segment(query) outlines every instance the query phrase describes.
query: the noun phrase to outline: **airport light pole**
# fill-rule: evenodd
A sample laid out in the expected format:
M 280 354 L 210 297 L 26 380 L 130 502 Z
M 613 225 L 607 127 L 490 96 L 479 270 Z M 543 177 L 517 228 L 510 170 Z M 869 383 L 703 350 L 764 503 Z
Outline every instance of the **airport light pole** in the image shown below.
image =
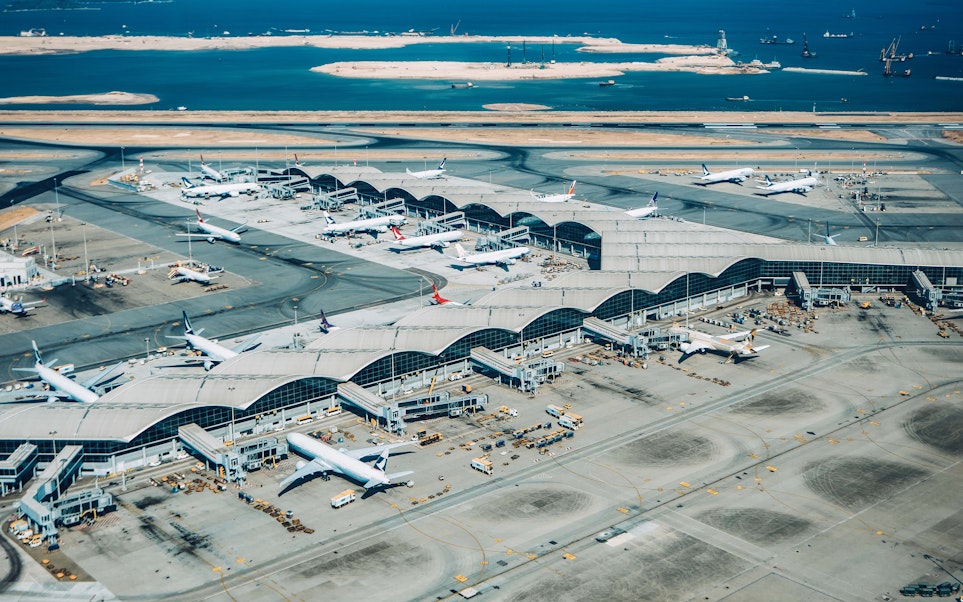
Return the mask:
M 89 263 L 87 242 L 86 235 L 86 222 L 82 222 L 83 234 L 84 245 L 84 249 L 85 269 L 84 268 L 85 282 L 89 280 Z
M 125 147 L 121 146 L 122 166 L 122 171 L 125 171 L 125 158 L 124 153 Z
M 149 353 L 150 344 L 150 340 L 149 336 L 144 338 L 145 342 L 146 352 L 145 361 L 149 361 L 150 357 L 150 351 Z
M 297 326 L 298 322 L 298 305 L 295 304 L 293 307 L 294 311 L 294 325 Z
M 878 242 L 879 222 L 879 218 L 876 218 L 875 238 L 874 239 L 874 247 L 878 247 Z

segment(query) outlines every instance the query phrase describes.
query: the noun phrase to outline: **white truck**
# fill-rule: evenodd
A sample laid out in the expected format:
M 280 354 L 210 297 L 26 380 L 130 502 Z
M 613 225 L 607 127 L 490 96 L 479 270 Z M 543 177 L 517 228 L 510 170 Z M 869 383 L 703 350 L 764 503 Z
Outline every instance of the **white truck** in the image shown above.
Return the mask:
M 565 414 L 565 409 L 561 407 L 554 405 L 548 405 L 546 408 L 546 412 L 550 415 L 556 418 L 559 418 Z
M 493 475 L 493 466 L 492 461 L 486 458 L 481 457 L 471 459 L 471 467 L 476 470 L 482 472 L 487 475 Z
M 581 421 L 575 420 L 571 417 L 567 415 L 562 415 L 558 420 L 558 425 L 564 428 L 574 431 L 579 429 L 581 425 Z
M 340 508 L 356 500 L 356 492 L 352 489 L 348 489 L 331 498 L 331 506 L 334 508 Z

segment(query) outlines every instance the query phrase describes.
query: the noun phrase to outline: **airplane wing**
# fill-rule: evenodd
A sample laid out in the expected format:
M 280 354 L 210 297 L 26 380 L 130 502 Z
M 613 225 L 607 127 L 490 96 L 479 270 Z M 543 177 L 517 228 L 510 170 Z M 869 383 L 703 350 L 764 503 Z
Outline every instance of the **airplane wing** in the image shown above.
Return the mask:
M 715 348 L 712 345 L 704 341 L 700 340 L 694 340 L 687 345 L 684 351 L 684 355 L 688 355 L 702 350 L 710 350 Z
M 751 331 L 746 331 L 734 333 L 730 335 L 726 335 L 719 337 L 718 336 L 719 340 L 740 341 L 751 335 L 753 331 L 749 330 Z
M 362 460 L 371 457 L 378 456 L 386 450 L 388 450 L 403 446 L 411 445 L 416 442 L 410 441 L 406 441 L 398 443 L 388 444 L 372 447 L 358 449 L 354 450 L 341 449 L 337 450 L 355 459 Z
M 175 233 L 179 236 L 194 238 L 201 238 L 205 239 L 210 238 L 217 238 L 217 236 L 211 234 L 205 233 Z
M 280 490 L 302 478 L 321 472 L 339 472 L 330 465 L 318 459 L 314 459 L 296 470 L 295 472 L 280 483 Z
M 231 350 L 237 353 L 241 353 L 250 349 L 255 346 L 256 341 L 260 338 L 261 334 L 256 334 L 248 339 L 232 348 Z
M 97 374 L 79 384 L 84 387 L 89 389 L 96 386 L 107 379 L 117 368 L 123 365 L 123 362 L 120 362 L 109 369 L 102 373 Z M 120 377 L 120 374 L 116 375 Z

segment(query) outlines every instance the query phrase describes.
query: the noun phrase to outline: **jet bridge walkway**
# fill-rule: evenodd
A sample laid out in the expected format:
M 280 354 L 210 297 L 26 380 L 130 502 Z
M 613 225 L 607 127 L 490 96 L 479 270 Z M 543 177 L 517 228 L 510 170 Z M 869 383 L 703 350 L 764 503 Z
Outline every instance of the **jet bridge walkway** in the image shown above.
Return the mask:
M 470 349 L 470 360 L 480 366 L 483 371 L 497 374 L 500 379 L 506 379 L 510 385 L 515 386 L 525 392 L 535 391 L 539 385 L 556 376 L 564 370 L 564 364 L 548 359 L 541 359 L 533 364 L 517 363 L 490 349 L 481 346 Z
M 239 455 L 235 452 L 229 449 L 219 440 L 195 423 L 180 426 L 177 433 L 184 444 L 212 464 L 223 469 L 225 478 L 232 481 L 239 481 L 245 479 Z
M 638 334 L 632 333 L 595 317 L 588 317 L 583 320 L 583 329 L 600 337 L 622 346 L 626 348 L 630 348 L 633 356 L 637 356 L 640 348 L 647 351 L 647 343 L 646 339 Z
M 80 471 L 83 464 L 83 446 L 67 445 L 57 454 L 46 468 L 39 474 L 35 483 L 28 488 L 18 505 L 18 517 L 28 519 L 36 532 L 47 542 L 58 537 L 57 524 L 69 526 L 80 522 L 86 516 L 113 509 L 113 499 L 111 495 L 96 487 L 69 494 L 64 493 Z
M 385 429 L 391 432 L 402 432 L 405 426 L 402 413 L 395 405 L 374 394 L 352 381 L 338 384 L 338 394 L 344 403 L 359 409 L 369 416 L 377 418 L 379 422 L 383 421 Z

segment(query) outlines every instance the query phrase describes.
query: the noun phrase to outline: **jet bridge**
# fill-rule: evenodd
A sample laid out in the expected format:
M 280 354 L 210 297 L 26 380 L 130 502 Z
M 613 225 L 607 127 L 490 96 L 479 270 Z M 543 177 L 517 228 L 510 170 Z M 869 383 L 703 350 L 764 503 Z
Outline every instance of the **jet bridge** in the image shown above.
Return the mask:
M 908 288 L 925 307 L 929 311 L 935 311 L 939 306 L 942 299 L 942 291 L 934 287 L 925 273 L 920 270 L 912 271 Z
M 515 386 L 526 393 L 536 390 L 539 385 L 555 377 L 564 370 L 564 364 L 546 358 L 527 364 L 520 362 L 516 362 L 496 352 L 484 347 L 471 348 L 470 359 L 481 367 L 483 371 L 496 373 L 500 380 L 507 379 L 508 385 Z
M 403 400 L 396 404 L 403 417 L 408 420 L 427 418 L 443 415 L 454 417 L 470 412 L 483 412 L 488 402 L 488 396 L 484 394 L 470 394 L 453 398 L 448 390 L 437 392 Z
M 400 213 L 404 213 L 406 209 L 404 198 L 394 198 L 377 203 L 363 206 L 359 212 L 358 219 L 372 218 L 376 217 L 395 216 Z
M 418 233 L 431 234 L 449 231 L 464 226 L 466 222 L 464 212 L 460 211 L 456 211 L 421 221 L 418 228 Z
M 29 443 L 23 443 L 6 458 L 0 461 L 0 495 L 5 495 L 31 478 L 37 465 L 39 456 L 37 446 Z
M 344 403 L 362 410 L 366 414 L 384 422 L 384 428 L 390 432 L 402 432 L 405 426 L 401 411 L 394 405 L 353 382 L 345 382 L 338 385 L 338 394 Z
M 340 210 L 344 204 L 352 202 L 356 203 L 359 202 L 359 196 L 356 188 L 351 187 L 325 192 L 320 192 L 314 196 L 313 203 L 313 208 L 321 209 L 331 211 Z
M 245 477 L 239 454 L 229 449 L 219 440 L 195 423 L 191 423 L 178 428 L 178 434 L 182 442 L 192 450 L 201 456 L 208 462 L 224 470 L 224 477 L 232 481 L 241 481 Z
M 67 495 L 63 493 L 78 475 L 83 463 L 83 446 L 67 445 L 57 454 L 46 468 L 39 474 L 35 483 L 28 488 L 18 505 L 18 516 L 29 520 L 45 541 L 58 536 L 57 524 L 68 525 L 79 523 L 87 514 L 113 510 L 113 500 L 111 495 L 96 487 Z
M 598 336 L 599 337 L 613 342 L 631 350 L 633 357 L 638 357 L 640 348 L 642 351 L 642 355 L 646 357 L 648 348 L 646 338 L 618 327 L 595 317 L 588 317 L 583 320 L 583 329 Z

